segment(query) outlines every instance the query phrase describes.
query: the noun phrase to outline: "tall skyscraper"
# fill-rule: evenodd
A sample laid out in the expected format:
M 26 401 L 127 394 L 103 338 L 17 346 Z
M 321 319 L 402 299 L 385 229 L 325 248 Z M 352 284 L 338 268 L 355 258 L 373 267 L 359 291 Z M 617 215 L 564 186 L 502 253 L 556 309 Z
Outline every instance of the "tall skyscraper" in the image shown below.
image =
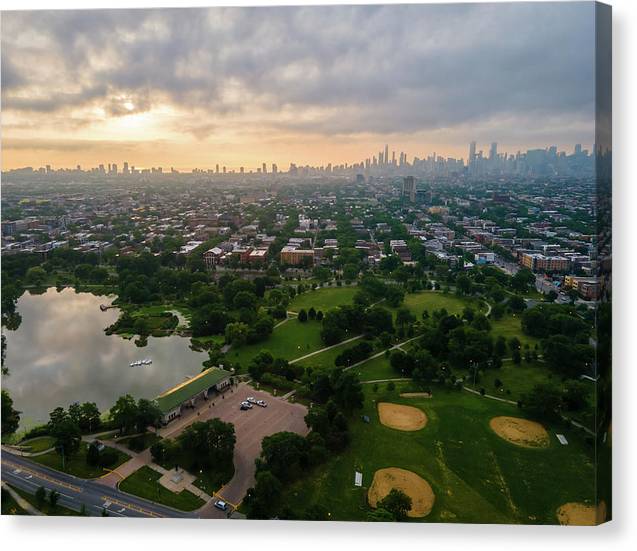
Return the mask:
M 389 157 L 388 146 L 386 143 L 384 153 L 384 163 L 387 164 L 389 163 Z
M 492 142 L 489 154 L 489 158 L 492 162 L 493 161 L 497 158 L 497 142 Z
M 415 178 L 412 176 L 408 176 L 403 179 L 402 194 L 403 197 L 409 197 L 410 202 L 415 202 L 416 194 L 416 187 Z
M 264 161 L 262 164 L 262 173 L 265 174 L 267 173 L 267 169 L 266 164 Z

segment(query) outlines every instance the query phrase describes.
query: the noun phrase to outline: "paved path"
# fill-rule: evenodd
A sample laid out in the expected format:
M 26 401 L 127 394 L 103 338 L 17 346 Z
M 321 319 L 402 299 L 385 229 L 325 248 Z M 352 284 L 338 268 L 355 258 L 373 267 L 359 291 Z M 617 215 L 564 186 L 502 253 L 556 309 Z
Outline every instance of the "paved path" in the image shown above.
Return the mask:
M 294 359 L 289 361 L 290 364 L 292 364 L 310 357 L 320 354 L 324 352 L 342 345 L 350 343 L 363 337 L 363 335 L 358 335 L 345 340 L 340 342 L 336 344 L 329 346 Z
M 400 343 L 394 345 L 373 355 L 350 366 L 344 369 L 344 371 L 357 367 L 367 362 L 377 358 L 384 355 L 388 351 L 396 349 L 401 349 L 401 347 L 421 337 L 421 334 Z

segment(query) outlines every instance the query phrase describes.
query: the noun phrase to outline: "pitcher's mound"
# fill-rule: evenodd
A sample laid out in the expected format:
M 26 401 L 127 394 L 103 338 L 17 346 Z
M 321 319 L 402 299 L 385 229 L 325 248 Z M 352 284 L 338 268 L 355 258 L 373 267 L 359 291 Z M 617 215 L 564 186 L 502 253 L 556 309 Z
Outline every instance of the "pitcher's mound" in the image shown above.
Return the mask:
M 597 507 L 583 503 L 573 502 L 564 504 L 557 509 L 557 516 L 558 520 L 561 525 L 585 526 L 592 526 L 604 522 L 606 517 L 606 504 L 602 500 Z
M 375 472 L 371 486 L 368 491 L 368 501 L 371 507 L 376 508 L 378 503 L 394 488 L 402 491 L 412 499 L 412 506 L 407 514 L 409 517 L 418 518 L 427 516 L 432 510 L 435 500 L 435 495 L 431 487 L 428 482 L 413 472 L 398 468 L 391 467 L 382 469 Z
M 423 411 L 415 407 L 382 402 L 378 404 L 379 417 L 382 424 L 391 428 L 404 431 L 414 431 L 422 429 L 427 424 L 427 417 Z
M 548 433 L 542 425 L 536 422 L 514 417 L 502 416 L 491 419 L 490 424 L 491 429 L 502 438 L 514 444 L 525 447 L 547 447 L 550 442 Z

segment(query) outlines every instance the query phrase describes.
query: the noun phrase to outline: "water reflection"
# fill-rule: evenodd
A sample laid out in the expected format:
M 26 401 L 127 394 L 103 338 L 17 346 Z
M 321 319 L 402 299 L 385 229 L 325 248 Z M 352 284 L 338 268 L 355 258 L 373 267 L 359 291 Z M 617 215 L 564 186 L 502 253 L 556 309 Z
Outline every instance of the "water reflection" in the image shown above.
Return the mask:
M 52 288 L 39 295 L 25 294 L 19 299 L 17 309 L 23 317 L 18 331 L 4 331 L 7 341 L 6 363 L 10 374 L 2 377 L 2 386 L 10 392 L 16 408 L 23 412 L 21 428 L 48 421 L 48 414 L 57 406 L 67 406 L 75 401 L 94 401 L 102 411 L 111 406 L 116 398 L 128 392 L 136 397 L 152 398 L 167 388 L 200 371 L 207 354 L 191 351 L 188 339 L 176 336 L 148 339 L 148 346 L 139 348 L 130 340 L 104 335 L 104 329 L 118 318 L 118 310 L 112 309 L 102 312 L 98 305 L 111 301 L 105 298 L 68 289 L 58 292 Z M 146 357 L 153 358 L 152 366 L 130 367 L 131 362 Z

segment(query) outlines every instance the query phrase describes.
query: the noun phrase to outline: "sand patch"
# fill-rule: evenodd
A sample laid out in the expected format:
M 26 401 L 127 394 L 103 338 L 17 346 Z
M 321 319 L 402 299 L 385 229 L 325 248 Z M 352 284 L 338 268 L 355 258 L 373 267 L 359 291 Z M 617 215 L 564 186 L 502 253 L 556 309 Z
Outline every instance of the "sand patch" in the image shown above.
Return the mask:
M 368 491 L 368 501 L 371 507 L 376 508 L 378 503 L 394 488 L 402 491 L 412 499 L 412 506 L 408 514 L 409 517 L 418 518 L 427 516 L 432 510 L 435 500 L 435 495 L 429 483 L 415 473 L 407 470 L 392 467 L 381 469 L 375 472 L 372 483 Z
M 536 422 L 514 417 L 502 416 L 491 419 L 489 424 L 492 430 L 502 438 L 514 444 L 525 447 L 548 447 L 550 441 L 548 433 L 542 425 Z
M 383 402 L 378 404 L 379 417 L 382 424 L 391 428 L 404 431 L 414 431 L 422 429 L 427 424 L 427 417 L 423 411 L 415 407 Z
M 419 397 L 426 398 L 431 398 L 431 394 L 426 392 L 408 392 L 404 393 L 401 393 L 400 396 L 406 398 L 415 398 Z
M 606 504 L 602 500 L 597 507 L 588 504 L 575 502 L 567 503 L 559 507 L 556 513 L 558 521 L 561 525 L 584 526 L 594 526 L 605 521 L 606 517 Z

